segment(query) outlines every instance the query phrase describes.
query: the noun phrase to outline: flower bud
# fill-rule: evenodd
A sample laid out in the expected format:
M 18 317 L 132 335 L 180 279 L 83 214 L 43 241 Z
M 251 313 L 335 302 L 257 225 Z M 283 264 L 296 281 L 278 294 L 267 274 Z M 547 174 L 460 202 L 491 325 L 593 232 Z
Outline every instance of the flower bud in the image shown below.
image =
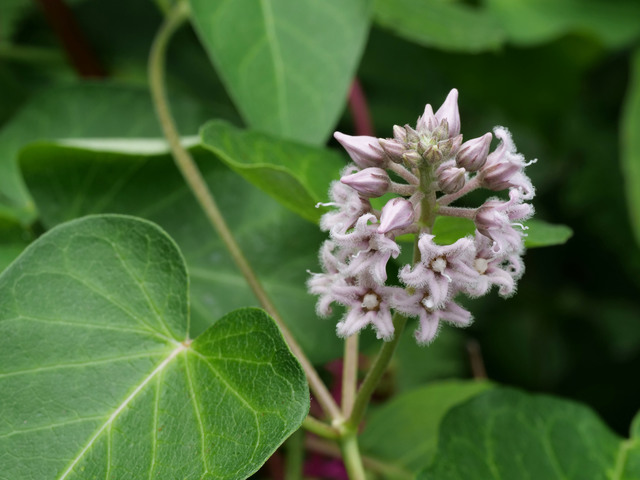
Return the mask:
M 485 164 L 489 150 L 492 137 L 492 133 L 487 133 L 484 135 L 466 142 L 461 146 L 456 159 L 457 166 L 464 168 L 468 171 L 477 171 Z
M 443 154 L 438 143 L 434 145 L 429 145 L 428 147 L 422 155 L 422 156 L 428 163 L 437 165 L 441 163 L 444 159 Z
M 448 133 L 449 137 L 457 136 L 460 132 L 460 118 L 457 101 L 458 97 L 458 91 L 454 88 L 449 93 L 445 101 L 435 115 L 436 120 L 440 123 L 444 120 L 446 120 L 448 124 Z
M 355 164 L 361 168 L 376 167 L 383 166 L 386 160 L 384 152 L 380 146 L 377 138 L 369 136 L 352 136 L 344 134 L 340 132 L 335 132 L 334 137 L 345 149 Z
M 402 156 L 405 151 L 404 145 L 397 141 L 392 139 L 379 139 L 379 143 L 381 147 L 391 160 L 396 163 L 400 162 L 402 160 Z
M 390 181 L 389 177 L 385 170 L 375 167 L 370 167 L 350 175 L 343 176 L 340 181 L 354 189 L 362 196 L 368 198 L 381 196 L 387 192 L 389 187 Z
M 413 224 L 415 216 L 413 205 L 407 200 L 403 198 L 397 197 L 390 200 L 382 209 L 380 221 L 380 225 L 378 229 L 378 233 L 384 234 L 392 230 L 405 228 Z
M 444 164 L 440 167 L 439 167 L 436 173 L 440 190 L 447 194 L 454 193 L 458 191 L 464 186 L 466 181 L 465 170 L 464 168 L 460 168 Z
M 423 158 L 417 151 L 411 150 L 406 152 L 405 152 L 402 157 L 404 161 L 408 164 L 412 166 L 418 166 L 423 163 Z
M 489 238 L 493 238 L 492 231 L 498 231 L 507 226 L 509 226 L 509 220 L 507 215 L 501 211 L 500 206 L 501 202 L 494 200 L 489 200 L 478 209 L 474 217 L 474 222 L 478 231 L 482 234 Z
M 395 140 L 399 142 L 403 143 L 406 141 L 407 137 L 407 133 L 406 129 L 398 125 L 394 125 L 393 128 L 393 132 Z
M 510 187 L 512 177 L 520 171 L 521 167 L 517 164 L 506 161 L 500 161 L 496 162 L 486 163 L 479 173 L 481 176 L 482 186 L 494 191 L 498 191 L 506 189 Z
M 410 126 L 408 124 L 404 127 L 407 134 L 406 141 L 410 143 L 416 143 L 420 140 L 420 136 L 418 132 Z
M 439 122 L 437 121 L 430 104 L 426 104 L 423 115 L 419 117 L 416 126 L 417 131 L 423 134 L 427 134 L 434 130 L 437 126 Z

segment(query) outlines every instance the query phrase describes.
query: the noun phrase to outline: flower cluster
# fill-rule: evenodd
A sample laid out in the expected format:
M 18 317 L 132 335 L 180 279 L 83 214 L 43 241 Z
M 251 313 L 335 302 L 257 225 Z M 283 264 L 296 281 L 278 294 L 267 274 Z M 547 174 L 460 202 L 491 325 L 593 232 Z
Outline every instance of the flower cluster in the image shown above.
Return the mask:
M 331 185 L 330 194 L 332 202 L 323 205 L 337 207 L 321 217 L 321 229 L 330 232 L 330 238 L 321 247 L 320 260 L 324 273 L 313 274 L 308 282 L 309 291 L 318 296 L 317 311 L 320 316 L 330 315 L 333 302 L 346 306 L 346 314 L 336 327 L 340 336 L 349 336 L 370 325 L 375 329 L 378 337 L 388 341 L 394 335 L 391 309 L 420 319 L 416 337 L 419 343 L 428 343 L 436 336 L 441 320 L 463 327 L 471 323 L 471 314 L 454 300 L 459 293 L 474 297 L 486 294 L 495 284 L 499 294 L 506 297 L 512 294 L 523 271 L 523 222 L 533 214 L 533 208 L 527 201 L 534 197 L 534 188 L 523 170 L 529 163 L 517 151 L 506 128 L 496 127 L 493 133 L 500 143 L 490 154 L 491 132 L 463 143 L 457 101 L 458 92 L 454 89 L 437 112 L 427 105 L 415 128 L 394 126 L 393 138 L 383 139 L 367 136 L 351 136 L 336 132 L 335 137 L 347 151 L 354 163 L 345 168 L 340 179 Z M 476 234 L 458 240 L 450 245 L 437 245 L 431 232 L 436 216 L 465 217 L 475 222 Z M 398 273 L 404 287 L 387 285 L 387 262 L 400 254 L 400 247 L 395 238 L 405 234 L 419 235 L 414 265 L 405 265 Z M 494 191 L 508 190 L 508 199 L 490 198 L 477 208 L 462 208 L 449 205 L 478 187 Z M 393 196 L 378 212 L 369 199 L 386 195 Z

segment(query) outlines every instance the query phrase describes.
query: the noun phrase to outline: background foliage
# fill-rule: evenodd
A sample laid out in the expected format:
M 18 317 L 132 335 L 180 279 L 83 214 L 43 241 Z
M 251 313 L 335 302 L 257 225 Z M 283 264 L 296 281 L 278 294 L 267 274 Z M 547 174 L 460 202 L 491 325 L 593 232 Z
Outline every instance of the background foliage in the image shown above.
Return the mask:
M 360 0 L 316 2 L 277 0 L 257 2 L 193 2 L 194 28 L 183 28 L 171 44 L 167 66 L 172 109 L 241 244 L 314 362 L 321 366 L 340 355 L 341 344 L 333 334 L 334 320 L 320 321 L 312 314 L 314 299 L 304 292 L 305 269 L 317 270 L 315 253 L 323 237 L 312 223 L 321 212 L 312 205 L 325 199 L 328 182 L 347 160 L 328 135 L 335 129 L 354 134 L 353 119 L 346 105 L 351 78 L 356 74 L 364 90 L 378 136 L 390 136 L 393 124 L 413 123 L 427 102 L 438 106 L 450 88 L 459 88 L 462 129 L 468 139 L 499 125 L 508 125 L 522 154 L 540 161 L 527 170 L 537 188 L 536 218 L 569 225 L 575 234 L 564 246 L 528 251 L 526 258 L 527 271 L 515 296 L 507 301 L 491 296 L 473 302 L 475 324 L 465 331 L 445 331 L 432 346 L 420 350 L 406 338 L 379 396 L 381 402 L 391 397 L 417 416 L 425 409 L 418 401 L 421 389 L 432 388 L 451 401 L 424 422 L 422 462 L 408 459 L 401 466 L 415 472 L 429 465 L 441 417 L 454 404 L 460 403 L 442 425 L 442 455 L 423 478 L 477 478 L 443 474 L 458 447 L 448 440 L 459 424 L 480 418 L 492 398 L 496 403 L 535 404 L 531 412 L 566 408 L 543 399 L 512 398 L 517 393 L 473 386 L 429 385 L 440 379 L 470 379 L 469 345 L 479 344 L 486 371 L 492 382 L 568 398 L 592 408 L 601 420 L 582 410 L 570 413 L 600 432 L 613 457 L 640 405 L 637 373 L 640 369 L 640 95 L 640 4 L 634 0 L 469 0 Z M 66 1 L 95 63 L 74 64 L 67 38 L 55 34 L 55 17 L 28 0 L 10 0 L 0 6 L 0 268 L 6 267 L 28 244 L 59 223 L 93 213 L 120 213 L 140 216 L 158 223 L 176 240 L 186 260 L 191 278 L 193 328 L 201 332 L 233 308 L 255 303 L 169 160 L 147 93 L 146 61 L 151 40 L 170 1 L 146 2 L 82 0 Z M 373 413 L 362 443 L 366 453 L 386 460 L 396 456 L 377 447 L 376 436 L 385 436 L 383 408 L 392 408 L 393 401 Z M 463 411 L 465 400 L 485 389 L 494 397 L 477 396 Z M 373 352 L 372 338 L 364 338 L 364 351 Z

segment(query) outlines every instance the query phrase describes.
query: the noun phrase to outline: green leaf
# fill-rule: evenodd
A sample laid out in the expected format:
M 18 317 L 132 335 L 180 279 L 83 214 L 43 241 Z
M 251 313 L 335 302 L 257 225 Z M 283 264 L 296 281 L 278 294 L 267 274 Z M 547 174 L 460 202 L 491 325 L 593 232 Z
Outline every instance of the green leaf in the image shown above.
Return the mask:
M 37 240 L 0 278 L 0 419 L 1 470 L 6 478 L 34 479 L 109 478 L 161 478 L 241 479 L 253 474 L 287 436 L 299 427 L 308 410 L 308 391 L 303 373 L 271 319 L 260 309 L 242 309 L 229 314 L 192 341 L 189 334 L 188 271 L 174 242 L 160 228 L 143 220 L 120 216 L 99 216 L 80 219 L 57 227 Z
M 574 233 L 567 225 L 551 224 L 541 220 L 533 219 L 524 223 L 529 228 L 526 230 L 525 245 L 528 248 L 561 245 L 567 242 Z
M 433 384 L 410 391 L 398 396 L 374 412 L 367 421 L 365 429 L 360 438 L 362 453 L 384 461 L 416 474 L 431 463 L 435 454 L 438 437 L 438 428 L 442 419 L 449 410 L 491 387 L 490 383 L 475 381 L 450 381 Z
M 2 272 L 12 261 L 16 259 L 19 255 L 26 247 L 33 238 L 33 234 L 23 229 L 18 223 L 10 221 L 6 219 L 0 218 L 0 272 Z
M 541 220 L 533 219 L 524 223 L 527 227 L 525 241 L 525 247 L 530 248 L 559 245 L 566 243 L 573 233 L 571 229 L 565 225 L 551 224 Z M 441 245 L 448 245 L 468 235 L 473 235 L 475 230 L 475 226 L 472 220 L 458 217 L 448 217 L 440 216 L 436 218 L 433 230 L 435 237 L 434 241 Z M 398 238 L 402 241 L 408 242 L 413 241 L 413 235 L 406 235 Z
M 190 0 L 193 22 L 203 44 L 242 115 L 251 127 L 286 138 L 313 144 L 324 143 L 344 107 L 346 96 L 367 36 L 369 26 L 370 8 L 368 0 L 329 0 L 313 2 L 294 0 L 222 0 L 214 2 L 206 0 Z
M 330 182 L 338 178 L 340 171 L 346 164 L 341 155 L 331 150 L 307 146 L 300 144 L 275 138 L 267 134 L 240 130 L 224 122 L 213 121 L 206 124 L 201 131 L 202 146 L 213 152 L 232 169 L 292 210 L 308 220 L 317 222 L 325 209 L 314 208 L 318 202 L 326 202 Z
M 541 395 L 530 395 L 510 389 L 495 389 L 472 399 L 468 402 L 451 410 L 441 424 L 438 448 L 434 464 L 419 476 L 418 480 L 457 480 L 521 478 L 525 471 L 527 478 L 551 480 L 555 479 L 626 480 L 640 478 L 640 439 L 636 436 L 630 440 L 623 440 L 610 431 L 588 407 L 568 401 Z
M 621 123 L 621 159 L 626 191 L 627 202 L 630 213 L 630 219 L 636 240 L 640 245 L 640 136 L 637 132 L 640 132 L 640 48 L 637 48 L 632 56 L 631 65 L 631 77 L 627 94 L 624 104 L 624 111 Z
M 22 151 L 23 174 L 38 206 L 44 224 L 49 227 L 90 213 L 121 213 L 144 217 L 162 226 L 179 244 L 189 266 L 192 304 L 192 331 L 196 334 L 207 328 L 212 320 L 236 308 L 258 304 L 250 289 L 177 171 L 172 159 L 166 153 L 166 146 L 158 142 L 119 141 L 116 148 L 109 142 L 85 142 L 73 142 L 83 148 L 46 144 L 34 145 Z M 341 342 L 335 334 L 335 319 L 320 320 L 314 314 L 316 298 L 306 292 L 307 270 L 319 272 L 317 252 L 324 236 L 315 225 L 301 219 L 249 184 L 207 151 L 195 147 L 192 152 L 233 233 L 259 278 L 292 331 L 313 362 L 322 363 L 341 355 Z
M 88 83 L 54 87 L 34 96 L 0 132 L 0 216 L 17 219 L 25 223 L 31 223 L 36 215 L 35 207 L 17 168 L 17 157 L 21 148 L 28 143 L 39 140 L 50 140 L 62 138 L 94 138 L 117 137 L 125 138 L 146 137 L 160 137 L 161 133 L 147 89 L 96 83 Z M 176 98 L 171 104 L 177 118 L 186 120 L 180 126 L 187 132 L 196 133 L 202 117 L 199 107 L 183 98 Z M 121 118 L 126 111 L 126 122 Z
M 499 23 L 486 10 L 447 0 L 375 0 L 375 18 L 377 23 L 408 40 L 425 46 L 438 48 L 442 50 L 474 53 L 489 50 L 494 50 L 501 46 L 505 38 L 505 34 Z
M 0 5 L 0 48 L 9 43 L 20 21 L 29 11 L 33 4 L 27 0 L 4 0 Z
M 637 20 L 640 16 L 640 4 L 634 0 L 623 0 L 612 2 L 605 0 L 484 0 L 488 9 L 498 20 L 506 32 L 510 41 L 517 45 L 528 46 L 550 41 L 568 33 L 580 33 L 595 36 L 607 46 L 613 48 L 622 47 L 640 36 L 640 25 Z

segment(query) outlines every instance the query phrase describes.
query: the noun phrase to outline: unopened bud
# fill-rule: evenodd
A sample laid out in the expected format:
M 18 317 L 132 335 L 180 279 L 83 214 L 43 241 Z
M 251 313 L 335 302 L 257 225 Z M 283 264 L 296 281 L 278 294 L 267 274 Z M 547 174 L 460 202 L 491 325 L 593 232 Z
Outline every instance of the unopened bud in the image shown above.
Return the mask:
M 432 108 L 430 104 L 426 104 L 423 115 L 419 117 L 417 123 L 416 127 L 417 131 L 423 134 L 427 134 L 434 130 L 437 126 L 439 122 L 437 121 Z
M 387 192 L 390 182 L 389 177 L 385 170 L 375 167 L 370 167 L 350 175 L 345 176 L 340 179 L 341 182 L 349 186 L 358 192 L 362 196 L 368 198 L 381 196 Z
M 428 163 L 437 165 L 443 161 L 444 157 L 442 151 L 440 150 L 439 143 L 434 145 L 429 145 L 428 147 L 422 155 L 422 156 Z
M 498 191 L 506 189 L 510 187 L 512 177 L 520 171 L 521 167 L 517 164 L 506 161 L 500 161 L 498 162 L 486 162 L 484 166 L 479 173 L 481 176 L 482 186 L 494 191 Z
M 449 194 L 457 192 L 464 186 L 466 181 L 465 170 L 464 168 L 460 168 L 453 166 L 444 166 L 444 165 L 437 170 L 438 187 L 446 194 Z
M 405 142 L 407 137 L 407 133 L 406 129 L 398 125 L 394 125 L 393 128 L 393 132 L 395 140 L 399 142 L 403 143 Z
M 391 139 L 379 139 L 379 143 L 381 147 L 388 156 L 392 161 L 397 163 L 402 160 L 402 156 L 405 151 L 405 148 L 403 144 L 395 140 Z
M 454 88 L 449 93 L 445 101 L 435 114 L 436 119 L 440 124 L 444 120 L 446 120 L 448 125 L 448 133 L 449 137 L 457 136 L 460 132 L 460 118 L 457 101 L 458 99 L 458 91 Z
M 407 200 L 403 198 L 397 197 L 391 200 L 383 207 L 380 220 L 380 225 L 377 232 L 383 234 L 395 229 L 402 229 L 408 227 L 413 224 L 415 216 L 413 205 Z
M 423 158 L 417 151 L 411 150 L 406 152 L 405 152 L 402 157 L 406 163 L 412 166 L 418 166 L 422 164 L 423 162 Z
M 474 172 L 482 168 L 486 161 L 492 138 L 492 133 L 487 133 L 480 137 L 469 140 L 462 145 L 457 155 L 456 161 L 457 165 L 469 171 Z
M 444 159 L 454 156 L 462 143 L 462 135 L 459 134 L 453 137 L 447 139 L 438 143 L 438 148 L 442 155 Z
M 340 132 L 335 132 L 334 137 L 345 149 L 355 164 L 361 168 L 376 167 L 383 166 L 385 162 L 385 154 L 380 146 L 377 138 L 369 136 L 352 136 L 344 134 Z
M 420 136 L 418 132 L 410 126 L 408 124 L 404 127 L 407 134 L 406 141 L 410 143 L 416 143 L 420 140 Z

